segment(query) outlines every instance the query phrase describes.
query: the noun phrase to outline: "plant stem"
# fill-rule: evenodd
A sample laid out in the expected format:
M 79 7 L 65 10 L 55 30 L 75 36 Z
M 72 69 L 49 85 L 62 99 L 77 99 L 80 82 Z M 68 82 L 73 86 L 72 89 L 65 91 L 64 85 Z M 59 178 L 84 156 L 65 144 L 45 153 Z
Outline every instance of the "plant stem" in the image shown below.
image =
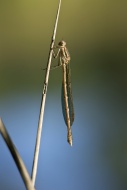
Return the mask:
M 32 171 L 32 180 L 34 186 L 35 184 L 37 170 L 38 160 L 40 145 L 41 136 L 43 120 L 45 104 L 46 99 L 47 91 L 49 76 L 50 69 L 51 65 L 52 56 L 53 50 L 52 50 L 54 45 L 56 34 L 57 27 L 58 21 L 60 10 L 61 4 L 61 0 L 59 0 L 58 10 L 57 12 L 55 24 L 53 34 L 51 41 L 50 49 L 49 51 L 49 55 L 48 59 L 46 72 L 45 77 L 43 89 L 41 104 L 40 111 L 38 126 L 38 128 L 36 140 L 36 144 L 35 148 L 33 164 Z
M 22 178 L 27 190 L 35 190 L 34 186 L 33 185 L 32 181 L 24 164 L 23 161 L 20 156 L 17 150 L 10 137 L 0 117 L 0 133 L 2 134 L 3 138 L 5 141 L 8 147 L 15 162 L 20 173 Z

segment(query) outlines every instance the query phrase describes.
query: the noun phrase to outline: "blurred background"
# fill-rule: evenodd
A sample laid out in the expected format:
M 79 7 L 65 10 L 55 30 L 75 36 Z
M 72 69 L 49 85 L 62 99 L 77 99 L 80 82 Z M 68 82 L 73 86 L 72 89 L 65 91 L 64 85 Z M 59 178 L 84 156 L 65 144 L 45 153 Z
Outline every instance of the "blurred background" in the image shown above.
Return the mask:
M 114 190 L 127 190 L 127 121 L 126 117 L 127 109 L 127 8 L 127 2 L 123 0 L 80 0 L 76 1 L 72 0 L 64 0 L 62 3 L 55 44 L 64 38 L 71 55 L 71 76 L 75 114 L 75 120 L 72 127 L 73 135 L 73 147 L 71 148 L 67 142 L 67 132 L 62 113 L 61 104 L 61 92 L 62 72 L 61 68 L 51 71 L 49 81 L 44 118 L 36 184 L 36 189 L 51 190 Z M 43 84 L 45 73 L 42 69 L 46 67 L 58 4 L 58 0 L 51 1 L 47 0 L 39 0 L 5 1 L 1 0 L 0 3 L 0 115 L 30 174 L 31 173 L 34 151 L 41 99 Z M 13 160 L 1 136 L 0 137 L 0 189 L 3 190 L 25 190 L 25 187 Z M 53 60 L 51 64 L 56 65 L 58 60 Z

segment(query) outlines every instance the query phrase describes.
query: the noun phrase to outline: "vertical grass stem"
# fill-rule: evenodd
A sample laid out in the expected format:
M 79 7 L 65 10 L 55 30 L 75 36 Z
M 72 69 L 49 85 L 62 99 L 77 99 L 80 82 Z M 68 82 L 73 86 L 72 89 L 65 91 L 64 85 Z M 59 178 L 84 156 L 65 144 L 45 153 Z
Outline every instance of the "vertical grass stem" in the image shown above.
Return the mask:
M 37 169 L 38 161 L 40 145 L 42 129 L 43 120 L 45 104 L 46 99 L 47 91 L 49 76 L 50 69 L 51 65 L 52 56 L 53 50 L 52 50 L 54 45 L 56 34 L 57 29 L 58 21 L 60 10 L 61 4 L 61 0 L 59 0 L 59 2 L 56 18 L 53 34 L 50 46 L 49 55 L 47 65 L 45 77 L 43 89 L 41 104 L 40 111 L 38 126 L 36 141 L 36 145 L 35 148 L 33 164 L 32 171 L 32 177 L 31 175 L 33 184 L 34 186 L 35 184 Z

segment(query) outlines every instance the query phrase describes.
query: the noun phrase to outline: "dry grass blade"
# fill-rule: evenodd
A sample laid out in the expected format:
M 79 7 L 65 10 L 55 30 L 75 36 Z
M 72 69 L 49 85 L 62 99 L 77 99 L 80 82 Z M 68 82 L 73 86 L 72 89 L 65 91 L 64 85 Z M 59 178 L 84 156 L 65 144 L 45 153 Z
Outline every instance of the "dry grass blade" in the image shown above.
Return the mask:
M 47 66 L 46 71 L 44 83 L 42 97 L 40 111 L 39 121 L 38 124 L 38 128 L 36 140 L 36 144 L 35 148 L 33 164 L 32 172 L 32 176 L 33 186 L 35 183 L 37 170 L 38 160 L 40 146 L 41 136 L 43 120 L 44 112 L 45 103 L 46 99 L 47 89 L 48 85 L 49 75 L 51 64 L 53 49 L 54 44 L 55 40 L 56 33 L 58 21 L 60 10 L 61 4 L 61 0 L 59 0 L 59 4 L 56 18 L 53 34 L 51 42 L 49 54 Z
M 10 137 L 0 117 L 0 132 L 8 147 L 15 162 L 17 166 L 23 180 L 27 190 L 35 190 L 35 189 L 32 182 L 27 170 L 17 150 Z

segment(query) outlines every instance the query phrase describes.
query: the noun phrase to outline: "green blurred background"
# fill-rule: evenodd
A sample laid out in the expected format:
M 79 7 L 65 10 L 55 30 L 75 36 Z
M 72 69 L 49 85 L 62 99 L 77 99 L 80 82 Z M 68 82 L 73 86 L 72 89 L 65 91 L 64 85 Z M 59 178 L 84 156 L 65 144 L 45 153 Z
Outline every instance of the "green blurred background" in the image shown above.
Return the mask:
M 54 189 L 65 190 L 122 190 L 127 189 L 127 122 L 126 118 L 127 106 L 127 38 L 127 1 L 123 0 L 80 0 L 76 1 L 72 0 L 64 0 L 62 3 L 55 44 L 64 38 L 71 55 L 71 75 L 75 113 L 75 121 L 72 127 L 73 133 L 73 146 L 71 149 L 66 141 L 66 128 L 62 114 L 61 103 L 61 90 L 62 72 L 60 68 L 50 72 L 50 75 L 43 127 L 41 146 L 36 184 L 36 189 L 42 189 L 49 190 Z M 0 114 L 12 138 L 28 169 L 31 174 L 32 163 L 41 98 L 44 78 L 45 73 L 42 69 L 46 67 L 51 39 L 58 5 L 58 0 L 51 1 L 47 0 L 39 1 L 27 0 L 17 1 L 1 0 L 0 3 Z M 0 136 L 0 190 L 6 190 L 10 189 L 17 190 L 21 190 L 25 189 L 24 185 L 2 138 Z M 52 64 L 57 64 L 57 60 L 53 60 Z

